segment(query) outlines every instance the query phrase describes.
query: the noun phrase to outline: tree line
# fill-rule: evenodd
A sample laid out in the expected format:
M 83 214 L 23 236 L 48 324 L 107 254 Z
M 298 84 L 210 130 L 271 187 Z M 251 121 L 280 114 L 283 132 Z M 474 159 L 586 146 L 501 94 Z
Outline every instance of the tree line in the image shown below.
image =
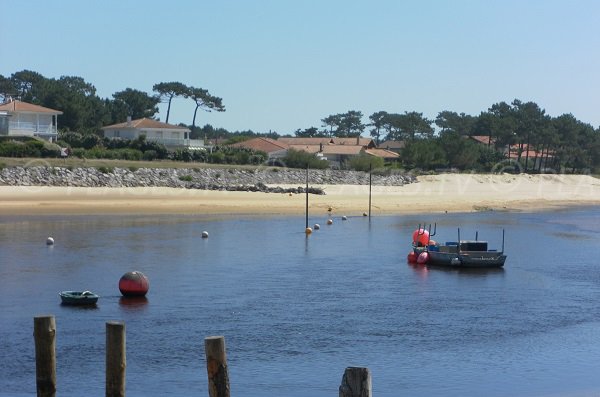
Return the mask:
M 403 141 L 402 161 L 404 166 L 431 169 L 452 167 L 456 168 L 489 170 L 511 152 L 522 170 L 540 172 L 548 168 L 579 172 L 600 169 L 600 130 L 570 114 L 551 117 L 538 104 L 515 99 L 511 103 L 497 102 L 476 116 L 446 110 L 439 112 L 435 119 L 429 119 L 416 110 L 399 113 L 377 111 L 365 118 L 361 111 L 353 110 L 324 117 L 320 126 L 296 130 L 292 133 L 298 137 L 353 137 L 368 133 L 378 144 L 384 141 Z M 27 102 L 63 111 L 59 127 L 64 130 L 77 132 L 84 136 L 98 134 L 102 126 L 122 122 L 129 116 L 135 119 L 145 117 L 154 118 L 158 112 L 158 103 L 168 104 L 165 120 L 168 124 L 173 99 L 180 97 L 193 101 L 196 105 L 191 120 L 192 139 L 198 137 L 234 141 L 256 136 L 280 137 L 277 132 L 230 131 L 207 124 L 202 127 L 195 126 L 198 110 L 225 112 L 222 99 L 211 94 L 206 89 L 189 86 L 180 82 L 161 82 L 154 85 L 152 94 L 130 88 L 113 93 L 112 99 L 99 97 L 94 86 L 80 77 L 64 76 L 57 79 L 45 77 L 34 71 L 24 70 L 7 77 L 0 75 L 0 100 L 15 97 Z M 487 136 L 484 146 L 466 137 Z

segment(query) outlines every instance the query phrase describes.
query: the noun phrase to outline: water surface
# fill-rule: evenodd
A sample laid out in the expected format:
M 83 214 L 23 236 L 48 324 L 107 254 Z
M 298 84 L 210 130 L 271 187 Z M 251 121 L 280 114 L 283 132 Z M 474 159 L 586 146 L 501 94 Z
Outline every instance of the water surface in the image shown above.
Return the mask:
M 310 223 L 319 222 L 323 227 L 305 239 L 303 217 L 223 219 L 195 216 L 94 216 L 0 217 L 0 396 L 35 396 L 33 316 L 55 314 L 57 326 L 57 381 L 59 396 L 104 396 L 105 322 L 113 320 L 125 321 L 127 337 L 127 396 L 208 395 L 203 340 L 208 335 L 225 335 L 232 396 L 322 397 L 336 395 L 345 366 L 365 366 L 371 368 L 374 394 L 381 397 L 412 396 L 600 396 L 600 381 L 597 377 L 600 353 L 600 207 L 545 213 L 494 213 L 454 214 L 340 219 L 342 214 L 335 214 L 333 226 L 325 226 L 325 214 L 313 216 Z M 462 238 L 481 237 L 500 249 L 503 227 L 506 231 L 507 264 L 501 271 L 459 271 L 410 266 L 406 262 L 412 231 L 422 222 L 438 222 L 437 241 L 456 240 L 456 228 L 460 225 Z M 119 297 L 118 278 L 131 269 L 145 272 L 152 284 L 146 301 L 126 302 Z M 61 306 L 58 291 L 90 289 L 102 296 L 96 309 L 85 309 Z M 47 248 L 44 240 L 51 235 L 57 243 Z M 209 239 L 200 239 L 202 230 L 210 231 Z

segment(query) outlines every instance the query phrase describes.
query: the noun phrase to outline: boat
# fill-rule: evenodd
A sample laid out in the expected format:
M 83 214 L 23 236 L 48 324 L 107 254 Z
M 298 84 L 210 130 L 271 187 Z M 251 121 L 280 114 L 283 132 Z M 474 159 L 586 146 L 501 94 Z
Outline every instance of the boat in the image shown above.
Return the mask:
M 502 233 L 502 248 L 500 251 L 493 249 L 489 249 L 487 241 L 479 240 L 477 232 L 474 240 L 460 240 L 460 229 L 458 229 L 458 240 L 454 242 L 447 242 L 441 245 L 430 238 L 436 234 L 436 226 L 433 233 L 431 233 L 431 224 L 428 230 L 420 226 L 413 234 L 413 251 L 409 254 L 408 261 L 412 263 L 425 264 L 433 266 L 441 266 L 463 268 L 496 268 L 503 267 L 507 257 L 504 253 L 504 229 Z
M 59 293 L 62 303 L 66 305 L 95 305 L 99 299 L 99 295 L 87 290 L 85 291 L 63 291 Z

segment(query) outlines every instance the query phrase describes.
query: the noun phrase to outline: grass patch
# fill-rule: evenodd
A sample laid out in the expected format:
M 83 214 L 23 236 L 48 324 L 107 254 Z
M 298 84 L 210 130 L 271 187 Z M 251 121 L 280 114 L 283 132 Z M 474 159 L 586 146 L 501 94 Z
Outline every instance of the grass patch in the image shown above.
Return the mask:
M 98 171 L 104 174 L 109 174 L 113 172 L 114 168 L 112 167 L 103 166 L 99 166 L 98 168 L 97 166 Z
M 179 180 L 187 182 L 192 182 L 193 179 L 191 175 L 181 175 L 183 176 L 179 176 Z

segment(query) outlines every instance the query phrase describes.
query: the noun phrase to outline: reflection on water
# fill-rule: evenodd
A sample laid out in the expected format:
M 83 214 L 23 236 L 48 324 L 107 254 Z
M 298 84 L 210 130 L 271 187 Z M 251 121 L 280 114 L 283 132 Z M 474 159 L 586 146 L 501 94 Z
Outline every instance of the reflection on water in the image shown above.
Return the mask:
M 34 315 L 54 313 L 57 325 L 57 380 L 61 396 L 98 395 L 104 394 L 105 322 L 116 320 L 125 321 L 127 332 L 127 396 L 207 395 L 203 338 L 210 335 L 225 335 L 232 393 L 253 397 L 269 394 L 290 397 L 335 395 L 346 366 L 369 366 L 377 396 L 530 396 L 600 394 L 600 381 L 596 380 L 597 358 L 600 354 L 600 266 L 600 221 L 598 207 L 584 210 L 533 214 L 511 213 L 446 214 L 392 217 L 353 217 L 326 227 L 327 214 L 312 216 L 310 224 L 320 223 L 322 228 L 305 237 L 303 217 L 220 219 L 196 216 L 159 216 L 0 218 L 0 396 L 35 395 L 35 369 L 31 334 Z M 423 221 L 436 222 L 439 240 L 455 239 L 457 227 L 499 245 L 504 227 L 508 259 L 504 269 L 447 269 L 405 264 L 413 230 Z M 142 271 L 153 285 L 145 298 L 122 298 L 117 285 L 122 274 L 134 270 Z M 90 289 L 101 296 L 95 309 L 61 306 L 58 291 Z M 44 240 L 51 235 L 57 243 L 47 248 Z M 210 231 L 210 239 L 201 239 L 202 230 Z

